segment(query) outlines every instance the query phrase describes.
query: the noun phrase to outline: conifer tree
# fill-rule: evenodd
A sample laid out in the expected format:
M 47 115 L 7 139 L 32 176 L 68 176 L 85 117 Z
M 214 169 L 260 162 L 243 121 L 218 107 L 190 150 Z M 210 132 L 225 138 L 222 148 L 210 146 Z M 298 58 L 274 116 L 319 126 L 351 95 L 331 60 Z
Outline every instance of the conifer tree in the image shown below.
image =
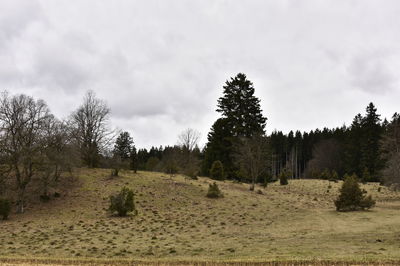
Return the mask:
M 373 103 L 370 103 L 366 109 L 366 116 L 363 118 L 362 123 L 363 133 L 361 145 L 361 154 L 360 169 L 365 169 L 369 172 L 371 180 L 363 180 L 366 181 L 379 181 L 378 173 L 382 168 L 382 162 L 380 154 L 383 129 L 380 123 L 381 119 L 379 114 L 377 114 L 377 110 Z
M 251 81 L 247 79 L 245 74 L 239 73 L 238 75 L 225 83 L 223 96 L 219 98 L 217 112 L 220 112 L 227 120 L 232 130 L 233 136 L 250 137 L 255 133 L 264 132 L 267 119 L 263 115 L 260 105 L 260 101 L 254 94 L 255 90 Z
M 133 144 L 133 140 L 129 133 L 127 132 L 122 132 L 117 138 L 114 147 L 114 155 L 118 156 L 123 160 L 129 159 L 131 155 L 132 146 Z
M 229 126 L 226 118 L 219 118 L 213 125 L 208 135 L 208 142 L 206 146 L 204 151 L 205 155 L 202 165 L 202 171 L 204 175 L 209 176 L 211 167 L 214 161 L 221 161 L 224 167 L 225 174 L 229 177 L 231 177 L 235 169 L 232 161 L 231 154 L 233 149 L 232 144 L 233 137 Z

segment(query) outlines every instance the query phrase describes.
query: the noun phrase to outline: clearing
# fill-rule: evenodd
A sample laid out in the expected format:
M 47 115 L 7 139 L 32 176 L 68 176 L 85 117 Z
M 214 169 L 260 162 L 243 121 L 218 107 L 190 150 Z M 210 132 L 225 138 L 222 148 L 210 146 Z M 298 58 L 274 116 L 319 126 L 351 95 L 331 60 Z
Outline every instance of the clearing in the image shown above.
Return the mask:
M 191 180 L 179 175 L 173 177 L 160 173 L 122 171 L 120 177 L 110 179 L 110 170 L 96 169 L 80 169 L 75 186 L 71 190 L 61 191 L 61 197 L 46 203 L 35 204 L 22 215 L 11 215 L 10 220 L 0 222 L 0 261 L 11 262 L 18 259 L 43 258 L 43 262 L 52 258 L 87 260 L 119 260 L 123 262 L 131 260 L 168 262 L 185 261 L 197 262 L 214 261 L 317 261 L 382 261 L 395 263 L 400 260 L 400 194 L 374 183 L 362 185 L 377 201 L 377 206 L 370 211 L 340 213 L 335 211 L 333 203 L 341 183 L 318 180 L 290 180 L 288 186 L 281 186 L 277 183 L 270 184 L 267 188 L 255 187 L 263 193 L 249 192 L 249 185 L 229 181 L 217 182 L 224 195 L 222 199 L 209 199 L 205 197 L 209 183 L 215 182 L 207 178 Z M 135 190 L 135 198 L 138 216 L 125 218 L 110 217 L 107 211 L 110 194 L 120 190 L 124 185 Z

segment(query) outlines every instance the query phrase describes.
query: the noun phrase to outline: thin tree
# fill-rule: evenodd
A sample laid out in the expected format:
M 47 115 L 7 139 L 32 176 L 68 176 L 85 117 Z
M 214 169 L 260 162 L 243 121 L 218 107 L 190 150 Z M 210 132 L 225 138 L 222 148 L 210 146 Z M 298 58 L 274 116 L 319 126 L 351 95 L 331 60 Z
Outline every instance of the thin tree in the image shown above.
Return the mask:
M 73 134 L 78 144 L 83 162 L 90 167 L 96 167 L 98 164 L 99 155 L 111 142 L 114 132 L 109 129 L 109 118 L 110 110 L 106 103 L 96 97 L 93 91 L 90 91 L 85 95 L 83 104 L 72 114 L 70 123 L 73 129 Z
M 198 144 L 200 137 L 200 133 L 196 130 L 189 128 L 181 133 L 178 137 L 178 145 L 181 149 L 183 153 L 181 154 L 183 155 L 181 159 L 182 167 L 184 174 L 194 178 L 197 174 L 199 166 L 198 153 L 199 149 L 198 148 Z
M 250 190 L 254 190 L 255 184 L 258 177 L 262 174 L 266 172 L 270 165 L 270 154 L 271 154 L 269 145 L 268 140 L 264 134 L 260 133 L 247 138 L 241 138 L 236 150 L 236 160 L 238 164 L 245 172 L 251 179 L 251 183 Z

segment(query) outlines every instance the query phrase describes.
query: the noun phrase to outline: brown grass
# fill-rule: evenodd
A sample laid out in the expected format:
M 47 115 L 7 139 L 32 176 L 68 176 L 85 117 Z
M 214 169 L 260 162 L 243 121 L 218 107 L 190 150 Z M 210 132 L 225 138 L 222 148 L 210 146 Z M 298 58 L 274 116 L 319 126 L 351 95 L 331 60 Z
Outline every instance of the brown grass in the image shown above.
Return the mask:
M 340 184 L 327 181 L 305 180 L 292 180 L 288 186 L 281 186 L 277 183 L 268 186 L 265 190 L 260 187 L 264 194 L 248 191 L 248 185 L 230 182 L 217 182 L 225 197 L 221 199 L 209 199 L 205 197 L 210 179 L 189 180 L 181 176 L 171 177 L 159 173 L 141 172 L 136 174 L 126 171 L 118 178 L 108 180 L 109 170 L 92 170 L 82 169 L 79 178 L 80 185 L 47 204 L 42 203 L 35 205 L 25 214 L 11 216 L 9 221 L 0 222 L 0 261 L 11 263 L 36 263 L 32 260 L 24 261 L 19 258 L 45 258 L 34 265 L 47 264 L 59 265 L 65 262 L 104 264 L 112 263 L 140 265 L 150 262 L 165 265 L 187 262 L 203 265 L 224 265 L 216 262 L 254 263 L 259 262 L 263 265 L 268 262 L 279 262 L 288 265 L 345 265 L 342 263 L 394 263 L 400 260 L 400 195 L 383 187 L 378 193 L 378 184 L 362 185 L 377 201 L 377 207 L 370 211 L 350 213 L 339 213 L 334 210 L 333 202 Z M 134 189 L 139 213 L 136 217 L 121 218 L 111 217 L 107 214 L 108 196 L 125 185 Z M 55 261 L 51 258 L 66 258 L 61 261 Z

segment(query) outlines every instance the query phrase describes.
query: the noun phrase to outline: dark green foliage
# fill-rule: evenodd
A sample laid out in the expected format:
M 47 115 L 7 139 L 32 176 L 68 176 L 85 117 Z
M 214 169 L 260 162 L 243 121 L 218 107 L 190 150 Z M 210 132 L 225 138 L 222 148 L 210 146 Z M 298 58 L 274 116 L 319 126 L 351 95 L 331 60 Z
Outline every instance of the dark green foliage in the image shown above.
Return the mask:
M 178 167 L 175 161 L 173 160 L 169 160 L 165 163 L 164 170 L 165 168 L 165 173 L 171 175 L 171 176 L 176 174 L 177 172 L 178 174 Z M 189 175 L 191 173 L 185 173 Z
M 137 214 L 137 212 L 135 208 L 134 199 L 134 192 L 130 189 L 123 187 L 120 192 L 114 195 L 110 196 L 110 203 L 109 210 L 112 214 L 117 213 L 119 217 L 120 216 L 125 216 L 129 213 L 134 212 L 132 213 Z
M 157 157 L 151 157 L 147 160 L 146 165 L 146 170 L 151 171 L 155 171 L 157 166 L 159 165 L 160 161 Z
M 325 168 L 322 172 L 320 176 L 321 179 L 326 180 L 330 180 L 331 178 L 331 174 L 329 170 L 330 169 Z
M 239 73 L 233 78 L 225 83 L 223 96 L 219 98 L 217 111 L 221 113 L 223 117 L 227 118 L 229 124 L 232 129 L 233 136 L 239 136 L 250 137 L 256 132 L 264 132 L 267 119 L 263 115 L 260 105 L 260 101 L 254 94 L 255 90 L 251 81 L 247 79 L 245 74 Z
M 280 186 L 281 185 L 288 185 L 288 178 L 290 175 L 290 174 L 285 168 L 279 175 Z
M 339 179 L 339 177 L 338 173 L 334 170 L 331 172 L 331 176 L 329 180 L 331 181 L 335 181 Z
M 354 174 L 350 176 L 346 175 L 342 186 L 339 191 L 340 193 L 339 197 L 335 201 L 336 211 L 349 211 L 362 210 L 371 208 L 375 205 L 375 201 L 369 196 L 365 196 L 363 191 L 361 190 L 359 185 L 357 176 Z
M 254 88 L 252 82 L 247 79 L 245 74 L 240 73 L 226 82 L 224 87 L 223 96 L 219 98 L 217 112 L 221 113 L 222 117 L 217 120 L 212 127 L 208 137 L 208 142 L 205 149 L 202 170 L 204 175 L 210 175 L 209 170 L 211 169 L 213 162 L 218 160 L 222 162 L 225 174 L 228 179 L 239 179 L 239 167 L 233 161 L 233 146 L 238 143 L 239 137 L 250 137 L 257 133 L 264 133 L 265 124 L 267 119 L 263 116 L 260 105 L 260 101 L 254 94 Z
M 373 179 L 367 167 L 365 167 L 362 174 L 362 181 L 365 182 L 373 181 Z
M 379 115 L 373 103 L 370 103 L 367 107 L 365 116 L 358 114 L 354 119 L 346 138 L 346 155 L 345 159 L 346 169 L 347 173 L 355 173 L 359 176 L 361 176 L 363 182 L 374 181 L 379 181 L 379 173 L 384 165 L 381 154 L 382 138 L 385 129 L 385 125 L 381 123 L 380 115 Z M 365 179 L 363 174 L 368 172 Z
M 202 163 L 202 174 L 206 176 L 210 176 L 210 170 L 212 167 L 213 162 L 218 160 L 221 161 L 224 166 L 225 173 L 228 177 L 232 177 L 237 169 L 235 167 L 231 156 L 233 149 L 232 140 L 233 142 L 233 137 L 228 122 L 226 118 L 219 118 L 213 125 L 208 135 L 208 142 L 206 145 L 204 152 L 204 159 Z
M 11 204 L 9 200 L 0 198 L 0 215 L 4 221 L 5 220 L 9 218 L 8 217 L 11 211 Z
M 119 157 L 123 160 L 126 160 L 130 158 L 132 150 L 133 143 L 133 139 L 132 138 L 128 132 L 122 132 L 117 138 L 114 146 L 114 150 L 113 151 L 114 155 Z
M 218 198 L 223 197 L 223 195 L 218 186 L 215 181 L 214 183 L 209 185 L 209 188 L 207 193 L 207 197 L 210 198 Z
M 366 116 L 363 118 L 362 123 L 363 133 L 361 145 L 361 155 L 360 168 L 364 170 L 366 168 L 368 172 L 367 180 L 363 178 L 363 182 L 372 181 L 379 181 L 379 172 L 383 167 L 383 162 L 380 155 L 382 134 L 384 133 L 384 129 L 380 122 L 381 122 L 380 115 L 377 114 L 377 110 L 372 102 L 370 103 L 366 109 Z
M 224 170 L 223 165 L 221 161 L 217 160 L 218 161 L 214 161 L 210 170 L 210 177 L 217 180 L 223 180 L 224 178 Z

